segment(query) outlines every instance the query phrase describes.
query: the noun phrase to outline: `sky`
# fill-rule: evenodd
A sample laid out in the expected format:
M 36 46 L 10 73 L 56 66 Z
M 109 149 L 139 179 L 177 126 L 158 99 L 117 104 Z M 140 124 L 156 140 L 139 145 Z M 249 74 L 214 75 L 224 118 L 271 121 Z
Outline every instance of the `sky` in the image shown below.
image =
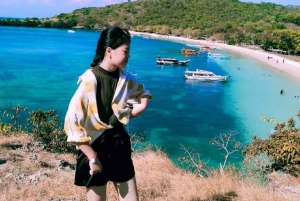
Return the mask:
M 129 0 L 0 0 L 0 17 L 12 17 L 23 18 L 27 17 L 31 18 L 32 17 L 42 18 L 51 17 L 63 13 L 69 13 L 76 9 L 87 7 L 103 7 L 107 5 L 118 4 L 123 3 Z M 245 2 L 252 2 L 256 3 L 265 2 L 269 2 L 284 5 L 300 5 L 300 0 L 239 0 Z

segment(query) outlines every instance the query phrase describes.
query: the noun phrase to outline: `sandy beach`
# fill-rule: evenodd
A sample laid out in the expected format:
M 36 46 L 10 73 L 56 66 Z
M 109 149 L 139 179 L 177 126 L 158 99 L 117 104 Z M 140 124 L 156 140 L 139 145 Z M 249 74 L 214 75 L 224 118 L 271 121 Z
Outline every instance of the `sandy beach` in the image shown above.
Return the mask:
M 152 34 L 139 32 L 129 31 L 133 35 L 146 35 L 152 38 L 166 40 L 179 41 L 183 42 L 187 44 L 197 44 L 207 46 L 214 48 L 226 50 L 230 51 L 247 56 L 251 57 L 264 63 L 271 67 L 288 75 L 300 81 L 300 63 L 286 58 L 285 59 L 284 55 L 273 53 L 268 52 L 261 50 L 249 49 L 251 48 L 237 46 L 229 45 L 222 43 L 205 40 L 198 40 L 186 38 L 184 37 L 168 36 L 156 34 Z

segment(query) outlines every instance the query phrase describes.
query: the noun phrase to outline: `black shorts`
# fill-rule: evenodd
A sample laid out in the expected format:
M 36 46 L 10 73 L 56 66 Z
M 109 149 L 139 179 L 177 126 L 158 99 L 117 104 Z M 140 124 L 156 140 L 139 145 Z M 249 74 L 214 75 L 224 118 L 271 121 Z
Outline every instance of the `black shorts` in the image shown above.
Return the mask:
M 115 128 L 109 129 L 105 131 L 91 145 L 93 149 L 97 152 L 97 156 L 100 161 L 102 165 L 102 171 L 91 176 L 89 172 L 90 168 L 89 163 L 85 154 L 81 151 L 79 151 L 75 173 L 75 180 L 74 184 L 78 186 L 85 186 L 88 188 L 92 186 L 100 186 L 105 185 L 108 181 L 117 182 L 125 182 L 131 179 L 135 174 L 133 163 L 131 157 L 131 146 L 130 137 L 122 125 Z

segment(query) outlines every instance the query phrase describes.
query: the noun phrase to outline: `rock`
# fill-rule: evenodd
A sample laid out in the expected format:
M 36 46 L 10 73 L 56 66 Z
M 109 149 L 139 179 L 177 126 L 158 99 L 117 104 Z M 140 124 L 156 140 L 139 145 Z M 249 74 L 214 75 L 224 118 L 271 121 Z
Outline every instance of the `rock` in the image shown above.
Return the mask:
M 6 162 L 6 160 L 2 158 L 0 158 L 0 165 L 3 164 L 7 163 Z

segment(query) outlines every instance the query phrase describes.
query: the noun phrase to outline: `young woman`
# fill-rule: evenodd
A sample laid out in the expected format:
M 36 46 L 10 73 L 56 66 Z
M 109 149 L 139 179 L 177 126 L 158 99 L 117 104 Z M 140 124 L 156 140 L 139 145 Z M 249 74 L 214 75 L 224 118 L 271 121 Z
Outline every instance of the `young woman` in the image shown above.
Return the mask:
M 69 105 L 65 120 L 65 131 L 68 136 L 68 142 L 75 143 L 79 150 L 75 175 L 75 185 L 81 186 L 85 186 L 87 190 L 87 199 L 90 201 L 101 201 L 106 200 L 106 186 L 108 181 L 112 181 L 119 195 L 119 200 L 138 201 L 138 196 L 133 163 L 131 157 L 131 146 L 130 137 L 123 126 L 129 124 L 129 119 L 139 116 L 146 108 L 148 102 L 152 97 L 149 91 L 141 84 L 136 81 L 135 77 L 123 70 L 127 64 L 130 56 L 130 46 L 131 38 L 130 34 L 127 30 L 117 27 L 113 27 L 103 30 L 98 41 L 95 58 L 91 64 L 91 68 L 86 71 L 79 79 L 79 86 L 72 98 Z

